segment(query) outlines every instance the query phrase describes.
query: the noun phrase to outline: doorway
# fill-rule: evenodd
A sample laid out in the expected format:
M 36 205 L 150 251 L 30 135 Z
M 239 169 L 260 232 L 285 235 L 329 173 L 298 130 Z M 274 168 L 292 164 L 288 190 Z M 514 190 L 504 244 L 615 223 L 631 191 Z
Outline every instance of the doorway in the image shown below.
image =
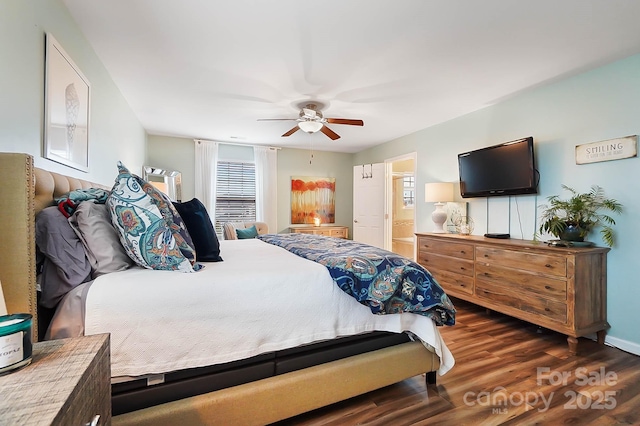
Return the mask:
M 386 203 L 387 219 L 385 229 L 385 248 L 415 261 L 415 214 L 416 192 L 416 173 L 415 169 L 417 153 L 411 153 L 405 155 L 385 160 L 386 170 Z

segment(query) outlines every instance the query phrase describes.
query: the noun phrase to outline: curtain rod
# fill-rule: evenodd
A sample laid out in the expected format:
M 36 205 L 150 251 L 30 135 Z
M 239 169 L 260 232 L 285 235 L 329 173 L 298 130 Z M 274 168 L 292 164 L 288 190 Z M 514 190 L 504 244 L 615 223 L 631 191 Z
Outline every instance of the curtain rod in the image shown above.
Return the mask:
M 279 147 L 278 147 L 263 145 L 255 145 L 246 143 L 232 142 L 212 141 L 213 140 L 192 139 L 196 142 L 212 142 L 220 144 L 233 145 L 237 146 L 254 147 L 265 147 L 271 149 L 279 150 L 283 148 Z

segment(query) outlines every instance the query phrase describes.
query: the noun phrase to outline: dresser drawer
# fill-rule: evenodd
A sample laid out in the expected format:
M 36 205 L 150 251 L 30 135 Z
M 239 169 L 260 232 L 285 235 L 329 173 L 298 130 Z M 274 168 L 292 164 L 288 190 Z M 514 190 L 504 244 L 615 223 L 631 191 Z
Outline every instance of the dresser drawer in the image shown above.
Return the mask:
M 474 256 L 474 246 L 471 244 L 444 241 L 423 237 L 419 237 L 418 242 L 418 251 L 423 251 L 431 253 L 436 253 L 445 256 L 452 256 L 457 258 L 473 260 Z
M 434 268 L 430 268 L 429 271 L 436 280 L 443 288 L 447 292 L 453 294 L 457 292 L 471 295 L 473 294 L 474 282 L 473 277 Z
M 340 238 L 347 239 L 348 237 L 347 232 L 348 228 L 343 228 L 345 229 L 332 229 L 330 232 L 330 236 L 336 238 Z
M 566 280 L 557 278 L 546 277 L 536 273 L 525 272 L 521 270 L 517 270 L 495 266 L 490 266 L 479 261 L 475 266 L 476 279 L 479 280 L 500 283 L 507 283 L 513 286 L 517 291 L 522 292 L 521 297 L 526 297 L 526 293 L 534 293 L 559 302 L 566 302 L 567 284 Z
M 492 304 L 514 308 L 528 314 L 541 315 L 542 317 L 563 323 L 567 323 L 567 307 L 566 303 L 552 300 L 532 294 L 525 294 L 516 286 L 506 283 L 499 284 L 479 278 L 477 278 L 475 283 L 476 287 L 476 297 L 487 301 Z M 536 318 L 528 316 L 524 319 L 529 320 Z
M 418 262 L 430 271 L 433 270 L 444 271 L 458 274 L 470 277 L 474 277 L 474 262 L 470 260 L 461 259 L 434 254 L 432 253 L 420 252 Z
M 566 258 L 562 256 L 553 256 L 523 251 L 515 251 L 489 247 L 485 246 L 476 246 L 476 261 L 491 267 L 496 266 L 502 266 L 559 277 L 566 277 L 567 273 L 567 265 Z
M 292 232 L 294 233 L 313 234 L 315 233 L 314 229 L 312 228 L 292 228 Z

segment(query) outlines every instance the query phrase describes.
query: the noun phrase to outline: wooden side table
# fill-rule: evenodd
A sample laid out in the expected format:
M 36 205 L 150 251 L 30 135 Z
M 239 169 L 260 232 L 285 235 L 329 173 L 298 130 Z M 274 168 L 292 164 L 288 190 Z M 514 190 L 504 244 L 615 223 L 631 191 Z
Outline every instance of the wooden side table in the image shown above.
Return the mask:
M 110 357 L 109 334 L 99 334 L 85 337 L 38 342 L 33 345 L 33 355 L 31 364 L 19 370 L 0 377 L 0 387 L 2 396 L 0 400 L 0 424 L 15 425 L 35 424 L 40 425 L 83 425 L 88 424 L 111 425 Z M 90 423 L 98 416 L 97 423 Z

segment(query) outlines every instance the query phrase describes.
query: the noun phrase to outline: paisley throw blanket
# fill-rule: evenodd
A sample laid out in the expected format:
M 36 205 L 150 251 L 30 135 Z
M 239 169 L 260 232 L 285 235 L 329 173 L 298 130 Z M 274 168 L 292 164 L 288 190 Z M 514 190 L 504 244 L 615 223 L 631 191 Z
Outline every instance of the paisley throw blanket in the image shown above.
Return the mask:
M 326 266 L 336 284 L 345 292 L 363 304 L 368 306 L 374 314 L 386 314 L 409 312 L 429 317 L 438 325 L 453 325 L 455 321 L 455 308 L 443 290 L 427 270 L 418 264 L 402 256 L 373 246 L 349 240 L 306 234 L 297 233 L 293 234 L 274 234 L 260 235 L 256 238 L 283 248 L 297 255 Z

